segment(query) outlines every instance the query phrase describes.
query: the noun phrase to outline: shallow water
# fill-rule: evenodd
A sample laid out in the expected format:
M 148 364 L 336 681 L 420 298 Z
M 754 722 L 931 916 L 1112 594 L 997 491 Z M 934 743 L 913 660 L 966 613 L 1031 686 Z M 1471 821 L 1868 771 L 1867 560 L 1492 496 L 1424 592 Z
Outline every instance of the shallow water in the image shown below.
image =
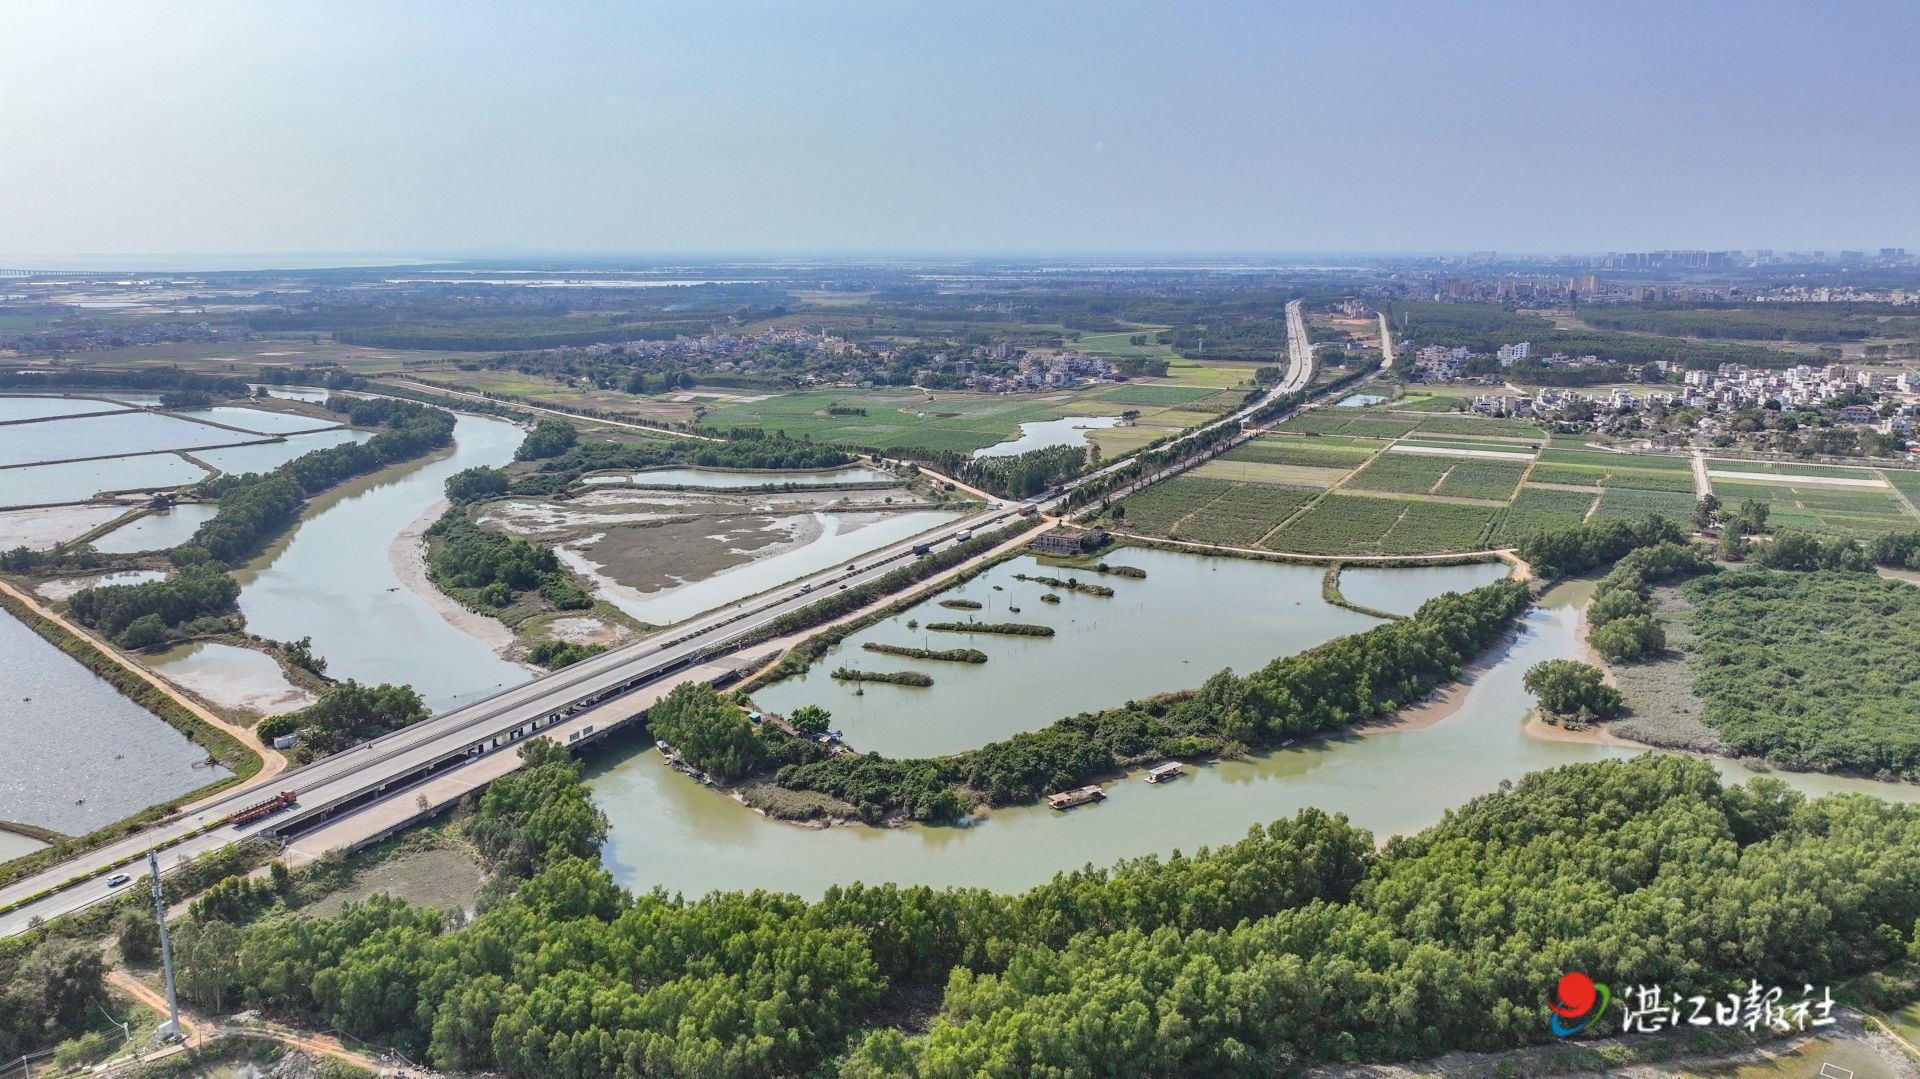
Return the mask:
M 185 503 L 166 510 L 152 512 L 92 540 L 94 548 L 105 553 L 127 553 L 170 549 L 189 540 L 201 524 L 217 515 L 218 507 L 211 503 Z
M 114 520 L 128 512 L 128 506 L 66 506 L 51 508 L 0 511 L 0 550 L 23 545 L 34 550 L 45 550 L 76 539 L 90 531 Z M 5 472 L 0 470 L 0 478 L 4 478 Z
M 237 406 L 222 405 L 205 409 L 182 412 L 178 415 L 214 422 L 265 434 L 284 434 L 314 430 L 334 426 L 345 422 L 345 417 L 323 418 Z
M 351 442 L 364 442 L 372 438 L 375 432 L 364 430 L 332 429 L 319 432 L 288 437 L 284 441 L 232 447 L 194 453 L 195 457 L 224 472 L 234 474 L 269 471 L 308 452 Z
M 1364 407 L 1380 403 L 1388 400 L 1386 396 L 1362 393 L 1350 395 L 1336 402 L 1337 407 Z
M 0 470 L 0 505 L 21 506 L 80 502 L 106 491 L 154 490 L 192 484 L 211 474 L 175 454 L 153 454 L 124 458 L 39 465 Z
M 980 576 L 850 636 L 804 674 L 755 692 L 758 706 L 785 715 L 804 703 L 824 706 L 854 748 L 894 756 L 934 756 L 950 754 L 1045 726 L 1063 716 L 1197 685 L 1226 666 L 1245 673 L 1275 658 L 1381 624 L 1374 618 L 1328 604 L 1321 598 L 1322 569 L 1145 549 L 1116 552 L 1113 561 L 1146 570 L 1145 580 L 1049 567 L 1029 555 L 1003 562 Z M 973 648 L 989 654 L 985 664 L 916 660 L 864 650 L 866 641 L 930 649 Z M 1052 638 L 931 631 L 927 623 L 969 621 L 1038 624 L 1056 629 Z M 924 672 L 936 681 L 928 688 L 834 681 L 829 672 L 842 665 L 862 670 Z M 1112 587 L 1116 594 L 1108 599 L 1014 579 L 1018 574 L 1071 578 Z M 970 600 L 983 604 L 980 610 L 949 609 L 940 600 Z M 1062 598 L 1056 605 L 1039 599 L 1049 592 Z M 1409 592 L 1426 584 L 1409 581 Z
M 524 433 L 509 422 L 462 414 L 456 422 L 454 447 L 372 482 L 358 481 L 320 498 L 293 532 L 235 575 L 244 586 L 238 602 L 251 632 L 282 641 L 312 635 L 314 650 L 329 662 L 328 675 L 368 683 L 411 683 L 436 712 L 528 679 L 532 672 L 495 655 L 487 644 L 455 628 L 396 577 L 388 552 L 396 536 L 443 496 L 444 480 L 455 472 L 476 465 L 501 465 L 509 462 Z
M 251 436 L 172 416 L 140 411 L 127 411 L 116 414 L 0 427 L 0 465 L 32 463 L 195 448 L 247 441 Z
M 1468 591 L 1508 576 L 1510 569 L 1503 561 L 1453 566 L 1413 567 L 1380 569 L 1345 568 L 1339 578 L 1340 592 L 1349 602 L 1376 610 L 1412 615 L 1427 598 L 1449 591 Z
M 66 599 L 86 588 L 143 583 L 164 578 L 166 573 L 160 570 L 135 570 L 50 580 L 41 583 L 34 589 L 37 594 L 49 600 L 58 601 Z
M 1123 421 L 1118 416 L 1071 416 L 1053 420 L 1022 423 L 1017 437 L 973 452 L 972 457 L 1011 456 L 1047 447 L 1085 445 L 1091 443 L 1087 431 L 1118 426 Z
M 38 840 L 1 829 L 0 830 L 0 863 L 13 859 L 43 848 L 48 845 Z
M 218 642 L 197 642 L 175 647 L 146 658 L 146 665 L 218 706 L 265 715 L 296 710 L 312 704 L 316 698 L 288 681 L 276 661 L 262 652 Z
M 0 818 L 38 825 L 73 834 L 83 833 L 228 775 L 224 768 L 204 764 L 206 752 L 11 617 L 0 617 L 0 671 L 6 671 L 0 704 L 0 744 L 7 746 L 7 765 L 0 768 Z
M 0 396 L 0 421 L 30 419 L 108 411 L 127 407 L 122 403 L 92 398 L 48 396 Z

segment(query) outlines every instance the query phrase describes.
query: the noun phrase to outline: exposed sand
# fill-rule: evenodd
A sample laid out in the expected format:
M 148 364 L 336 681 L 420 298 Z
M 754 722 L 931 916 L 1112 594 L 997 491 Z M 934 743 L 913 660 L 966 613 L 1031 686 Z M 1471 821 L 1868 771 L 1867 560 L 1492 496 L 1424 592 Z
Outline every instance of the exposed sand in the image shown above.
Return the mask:
M 548 621 L 543 628 L 548 636 L 569 643 L 599 645 L 614 645 L 630 638 L 634 635 L 624 626 L 589 616 L 569 616 Z
M 502 657 L 518 662 L 518 658 L 511 654 L 515 640 L 513 632 L 498 620 L 471 611 L 441 591 L 427 578 L 424 533 L 450 504 L 442 498 L 429 505 L 423 513 L 395 536 L 388 550 L 390 566 L 403 585 L 454 627 L 484 643 Z

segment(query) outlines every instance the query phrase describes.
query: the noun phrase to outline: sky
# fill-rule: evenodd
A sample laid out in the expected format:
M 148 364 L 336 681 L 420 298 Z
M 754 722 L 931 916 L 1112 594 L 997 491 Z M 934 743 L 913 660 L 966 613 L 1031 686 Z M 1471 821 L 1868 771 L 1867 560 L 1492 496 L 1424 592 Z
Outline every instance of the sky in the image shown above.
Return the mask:
M 0 13 L 0 253 L 374 252 L 423 255 L 571 253 L 611 254 L 1597 251 L 1660 248 L 1920 248 L 1920 3 L 1849 0 L 1842 11 L 1801 2 L 1221 3 L 1034 0 L 698 0 L 689 3 L 95 2 L 12 0 Z

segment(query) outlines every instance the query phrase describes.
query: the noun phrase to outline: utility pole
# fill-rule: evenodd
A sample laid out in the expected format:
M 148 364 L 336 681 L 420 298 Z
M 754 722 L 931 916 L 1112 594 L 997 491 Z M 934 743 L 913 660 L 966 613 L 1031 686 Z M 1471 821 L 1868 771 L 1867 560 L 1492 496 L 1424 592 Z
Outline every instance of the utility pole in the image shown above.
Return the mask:
M 151 877 L 151 884 L 163 963 L 168 1005 L 168 1019 L 156 1029 L 155 1040 L 173 1040 L 181 1034 L 174 973 L 166 921 L 166 904 L 157 854 L 149 850 L 148 855 Z

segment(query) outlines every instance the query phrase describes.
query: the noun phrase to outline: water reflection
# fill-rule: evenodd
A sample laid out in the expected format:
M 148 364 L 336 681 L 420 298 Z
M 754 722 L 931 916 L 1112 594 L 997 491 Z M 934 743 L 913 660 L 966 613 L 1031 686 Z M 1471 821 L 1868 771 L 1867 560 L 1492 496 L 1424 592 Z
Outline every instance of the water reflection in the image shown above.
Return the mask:
M 595 799 L 614 822 L 602 859 L 624 885 L 700 894 L 713 889 L 770 888 L 815 897 L 831 885 L 860 881 L 1023 889 L 1080 864 L 1105 865 L 1123 857 L 1232 842 L 1251 826 L 1291 815 L 1307 805 L 1343 813 L 1378 836 L 1413 832 L 1437 822 L 1445 811 L 1536 769 L 1633 755 L 1637 750 L 1587 743 L 1538 740 L 1523 733 L 1532 698 L 1519 683 L 1524 670 L 1542 659 L 1578 655 L 1579 592 L 1561 589 L 1523 617 L 1516 633 L 1458 695 L 1457 710 L 1420 729 L 1384 730 L 1309 741 L 1247 760 L 1197 766 L 1180 780 L 1155 786 L 1131 777 L 1107 786 L 1107 801 L 1065 813 L 1030 807 L 997 810 L 971 827 L 804 830 L 761 817 L 673 772 L 639 739 L 625 757 L 609 753 L 590 765 Z M 1920 786 L 1807 774 L 1777 773 L 1778 778 L 1810 794 L 1857 790 L 1900 801 L 1920 801 Z M 1730 781 L 1743 781 L 1754 774 L 1736 763 L 1714 762 Z M 1092 685 L 1108 672 L 1094 669 L 1075 676 Z

